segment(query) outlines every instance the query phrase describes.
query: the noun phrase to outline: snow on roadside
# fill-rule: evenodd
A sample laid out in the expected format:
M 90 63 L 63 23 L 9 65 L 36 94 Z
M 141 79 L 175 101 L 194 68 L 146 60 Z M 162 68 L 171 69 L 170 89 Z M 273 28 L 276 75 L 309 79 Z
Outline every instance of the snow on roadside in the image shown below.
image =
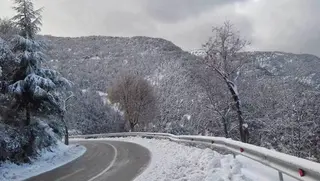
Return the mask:
M 279 180 L 278 171 L 248 158 L 240 155 L 239 155 L 235 158 L 240 162 L 241 162 L 243 166 L 242 168 L 242 172 L 248 177 L 255 181 L 274 181 Z M 286 175 L 283 175 L 285 181 L 299 181 L 295 179 Z
M 157 181 L 253 181 L 245 176 L 241 171 L 242 164 L 238 160 L 234 159 L 232 155 L 222 155 L 210 149 L 202 149 L 171 142 L 167 140 L 146 139 L 135 137 L 129 138 L 118 138 L 114 139 L 108 138 L 107 140 L 127 141 L 130 142 L 137 143 L 149 149 L 152 155 L 150 164 L 143 173 L 136 178 L 135 181 L 146 181 L 150 180 Z
M 0 181 L 20 181 L 51 170 L 58 167 L 68 163 L 84 154 L 87 149 L 83 146 L 77 145 L 73 145 L 67 146 L 59 142 L 58 145 L 52 148 L 52 152 L 50 151 L 41 151 L 40 156 L 33 160 L 31 164 L 27 164 L 17 165 L 13 163 L 7 162 L 0 165 Z
M 148 139 L 137 137 L 130 137 L 126 138 L 100 138 L 104 140 L 125 141 L 139 144 L 149 149 L 152 155 L 150 164 L 142 174 L 137 177 L 134 181 L 147 181 L 151 180 L 156 181 L 272 181 L 279 180 L 277 171 L 262 164 L 240 155 L 234 159 L 232 155 L 222 155 L 210 149 L 202 149 L 184 145 L 166 140 Z M 297 181 L 296 179 L 283 175 L 285 181 Z

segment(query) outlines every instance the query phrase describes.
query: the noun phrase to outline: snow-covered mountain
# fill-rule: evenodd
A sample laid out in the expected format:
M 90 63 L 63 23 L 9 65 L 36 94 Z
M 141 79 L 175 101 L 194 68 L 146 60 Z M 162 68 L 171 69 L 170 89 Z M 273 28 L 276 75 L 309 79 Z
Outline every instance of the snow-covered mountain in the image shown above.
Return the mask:
M 296 81 L 307 86 L 320 90 L 320 58 L 313 55 L 305 54 L 296 54 L 280 52 L 248 52 L 249 56 L 248 59 L 250 59 L 245 67 L 247 68 L 240 70 L 247 76 L 253 76 L 258 74 L 268 76 L 277 76 L 281 77 L 285 79 L 289 79 L 293 82 Z M 189 53 L 202 58 L 206 56 L 206 53 L 204 49 L 194 49 L 189 51 Z
M 75 38 L 65 38 L 44 36 L 50 46 L 49 54 L 51 58 L 50 64 L 60 71 L 75 84 L 78 99 L 73 102 L 68 115 L 70 126 L 85 133 L 90 132 L 121 131 L 123 122 L 120 116 L 114 112 L 112 108 L 105 105 L 97 92 L 106 92 L 108 88 L 121 72 L 126 71 L 139 72 L 155 86 L 158 99 L 158 110 L 157 117 L 152 121 L 152 127 L 139 128 L 151 131 L 166 131 L 178 134 L 210 134 L 218 136 L 223 136 L 221 117 L 210 107 L 204 91 L 194 73 L 193 65 L 204 56 L 204 51 L 200 49 L 195 51 L 186 52 L 165 39 L 142 37 L 136 37 L 128 38 L 96 36 Z M 306 143 L 304 149 L 308 150 L 318 129 L 319 124 L 310 124 L 310 120 L 315 120 L 312 111 L 316 109 L 316 105 L 311 105 L 309 101 L 317 103 L 315 98 L 320 90 L 320 59 L 316 56 L 304 54 L 295 54 L 280 52 L 248 52 L 244 66 L 233 75 L 238 86 L 245 118 L 249 125 L 251 133 L 254 144 L 270 147 L 292 154 L 297 155 L 297 153 L 288 151 L 295 147 L 294 140 L 298 139 L 295 133 L 288 130 L 296 130 L 299 122 L 296 116 L 297 108 L 305 108 L 301 105 L 315 106 L 311 108 L 305 109 L 306 113 L 305 122 L 299 127 L 300 131 L 311 131 L 304 139 L 308 137 L 310 142 Z M 220 89 L 222 98 L 229 95 L 224 88 L 224 84 L 214 75 L 209 75 L 214 82 L 213 87 Z M 229 117 L 232 127 L 236 127 L 235 114 L 231 113 Z M 98 125 L 99 129 L 95 129 Z

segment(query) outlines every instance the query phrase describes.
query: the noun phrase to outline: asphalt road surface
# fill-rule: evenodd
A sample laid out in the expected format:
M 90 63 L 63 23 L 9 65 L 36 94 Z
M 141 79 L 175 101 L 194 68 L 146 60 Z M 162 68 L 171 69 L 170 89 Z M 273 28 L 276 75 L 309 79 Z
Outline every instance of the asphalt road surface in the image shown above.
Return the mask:
M 87 150 L 84 155 L 69 163 L 63 166 L 37 176 L 27 179 L 27 181 L 131 181 L 143 171 L 147 166 L 150 160 L 150 152 L 145 148 L 137 144 L 127 142 L 107 141 L 79 141 L 79 143 L 87 148 Z

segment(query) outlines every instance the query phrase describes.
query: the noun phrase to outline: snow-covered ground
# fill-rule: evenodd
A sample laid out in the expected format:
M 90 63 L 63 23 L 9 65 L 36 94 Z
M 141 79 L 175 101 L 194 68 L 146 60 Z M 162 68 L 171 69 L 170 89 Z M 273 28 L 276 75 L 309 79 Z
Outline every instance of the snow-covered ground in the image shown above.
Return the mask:
M 151 180 L 156 181 L 273 181 L 278 180 L 278 172 L 259 163 L 241 156 L 239 156 L 234 160 L 233 155 L 222 155 L 210 149 L 202 149 L 184 145 L 164 140 L 149 139 L 134 137 L 128 138 L 108 138 L 104 140 L 110 140 L 125 141 L 137 143 L 147 148 L 151 151 L 152 157 L 151 162 L 147 169 L 139 176 L 134 181 L 147 181 Z M 285 177 L 286 181 L 294 181 L 296 180 L 290 179 Z
M 236 158 L 242 165 L 242 173 L 246 175 L 246 176 L 250 178 L 254 181 L 275 181 L 279 180 L 278 172 L 277 171 L 262 164 L 252 160 L 246 157 L 242 156 L 237 156 L 237 158 Z M 285 181 L 299 181 L 291 177 L 284 175 L 283 176 Z
M 79 157 L 85 153 L 86 149 L 84 146 L 77 145 L 73 145 L 67 146 L 61 143 L 59 143 L 56 147 L 52 148 L 52 152 L 50 151 L 42 151 L 36 159 L 32 160 L 32 164 L 26 164 L 18 165 L 8 162 L 1 164 L 0 169 L 0 181 L 18 181 L 26 179 L 31 177 L 48 171 L 63 165 Z

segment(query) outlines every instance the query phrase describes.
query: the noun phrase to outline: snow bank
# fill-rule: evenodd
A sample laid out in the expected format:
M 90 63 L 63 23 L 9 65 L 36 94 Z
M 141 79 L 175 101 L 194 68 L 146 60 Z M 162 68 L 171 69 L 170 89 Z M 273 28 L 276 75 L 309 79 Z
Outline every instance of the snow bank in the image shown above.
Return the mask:
M 262 164 L 242 156 L 233 157 L 233 155 L 222 155 L 210 149 L 203 149 L 187 146 L 166 140 L 148 139 L 136 137 L 128 137 L 126 138 L 99 138 L 94 140 L 102 140 L 125 141 L 139 144 L 149 149 L 152 155 L 151 161 L 149 165 L 143 173 L 137 177 L 134 181 L 150 181 L 148 180 L 157 181 L 272 181 L 279 180 L 278 171 L 277 171 Z M 284 175 L 284 181 L 298 181 L 295 179 Z
M 73 145 L 67 146 L 59 142 L 58 145 L 52 148 L 51 151 L 41 151 L 40 156 L 33 160 L 31 164 L 27 164 L 17 165 L 10 162 L 6 162 L 0 165 L 0 181 L 14 181 L 23 180 L 42 173 L 46 172 L 63 165 L 79 157 L 85 153 L 86 149 L 85 147 L 77 145 Z
M 274 169 L 268 167 L 262 164 L 243 156 L 240 155 L 236 157 L 237 160 L 242 163 L 242 173 L 243 173 L 248 177 L 255 181 L 275 181 L 279 180 L 278 172 Z M 285 181 L 299 181 L 291 177 L 284 175 L 283 175 Z
M 253 181 L 244 175 L 241 170 L 242 166 L 238 160 L 234 159 L 232 155 L 222 155 L 210 149 L 202 149 L 183 145 L 165 140 L 147 139 L 135 137 L 130 138 L 119 138 L 113 139 L 109 138 L 106 140 L 119 140 L 137 143 L 147 148 L 151 151 L 152 157 L 150 164 L 146 170 L 139 176 L 134 181 L 146 181 L 150 180 L 155 181 Z

